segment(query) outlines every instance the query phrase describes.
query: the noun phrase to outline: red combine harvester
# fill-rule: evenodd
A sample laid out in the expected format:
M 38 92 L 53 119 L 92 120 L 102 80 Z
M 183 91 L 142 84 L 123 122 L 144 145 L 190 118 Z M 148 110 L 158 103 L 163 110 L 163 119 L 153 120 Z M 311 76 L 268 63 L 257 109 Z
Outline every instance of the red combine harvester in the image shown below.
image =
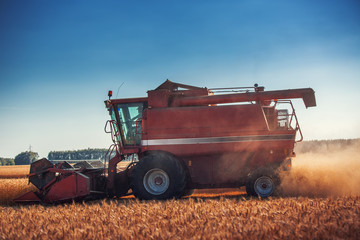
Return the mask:
M 278 172 L 291 169 L 291 158 L 295 156 L 293 151 L 295 142 L 302 140 L 302 135 L 292 103 L 289 99 L 302 98 L 306 107 L 316 106 L 314 91 L 310 88 L 273 91 L 264 91 L 264 87 L 255 86 L 250 88 L 226 88 L 208 89 L 176 83 L 167 80 L 157 88 L 148 92 L 148 96 L 142 98 L 110 99 L 113 92 L 109 91 L 109 100 L 104 102 L 111 116 L 105 127 L 105 131 L 111 134 L 113 142 L 105 158 L 104 167 L 94 167 L 85 163 L 73 166 L 65 162 L 54 165 L 45 158 L 31 164 L 29 179 L 40 191 L 27 193 L 17 198 L 17 202 L 59 202 L 73 200 L 93 199 L 101 197 L 118 197 L 133 194 L 140 199 L 162 199 L 177 198 L 190 193 L 192 189 L 211 188 L 233 188 L 245 186 L 248 195 L 266 197 L 273 195 L 280 183 Z M 128 162 L 127 167 L 122 169 L 120 162 Z

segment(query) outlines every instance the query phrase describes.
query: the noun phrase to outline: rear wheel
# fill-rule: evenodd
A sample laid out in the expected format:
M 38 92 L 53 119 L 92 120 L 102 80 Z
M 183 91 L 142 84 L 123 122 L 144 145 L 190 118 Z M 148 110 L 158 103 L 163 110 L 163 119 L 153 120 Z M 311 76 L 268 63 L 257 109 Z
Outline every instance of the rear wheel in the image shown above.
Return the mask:
M 132 172 L 130 180 L 130 185 L 134 194 L 137 198 L 146 200 L 153 199 L 161 199 L 178 198 L 183 195 L 186 184 L 186 174 L 184 168 L 174 156 L 162 153 L 148 155 L 140 160 Z
M 255 171 L 249 175 L 246 185 L 246 190 L 248 195 L 253 196 L 258 196 L 264 198 L 272 196 L 276 191 L 279 185 L 279 178 L 276 173 L 272 170 L 268 169 L 260 169 Z

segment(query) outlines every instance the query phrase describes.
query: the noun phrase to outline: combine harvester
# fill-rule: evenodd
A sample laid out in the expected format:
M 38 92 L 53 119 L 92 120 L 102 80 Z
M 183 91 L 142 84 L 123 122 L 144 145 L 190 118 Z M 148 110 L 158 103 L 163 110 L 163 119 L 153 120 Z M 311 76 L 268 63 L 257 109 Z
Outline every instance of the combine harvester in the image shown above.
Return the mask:
M 113 142 L 107 153 L 104 167 L 96 168 L 89 165 L 74 167 L 66 162 L 52 164 L 45 158 L 31 164 L 29 181 L 38 188 L 39 192 L 29 192 L 14 200 L 18 202 L 44 202 L 48 203 L 109 197 L 119 197 L 132 194 L 141 199 L 161 199 L 178 198 L 190 193 L 192 189 L 213 188 L 234 188 L 245 186 L 248 194 L 253 196 L 268 197 L 273 195 L 280 183 L 278 172 L 291 169 L 291 158 L 295 156 L 293 151 L 295 142 L 302 140 L 302 135 L 292 103 L 289 99 L 302 98 L 306 107 L 316 106 L 315 95 L 312 88 L 271 91 L 266 91 L 256 84 L 250 88 L 226 88 L 208 89 L 176 83 L 167 80 L 157 88 L 147 92 L 147 97 L 120 99 L 111 99 L 113 93 L 109 91 L 109 100 L 104 101 L 111 118 L 106 124 L 105 131 L 111 134 Z M 125 169 L 119 168 L 121 161 L 134 159 Z

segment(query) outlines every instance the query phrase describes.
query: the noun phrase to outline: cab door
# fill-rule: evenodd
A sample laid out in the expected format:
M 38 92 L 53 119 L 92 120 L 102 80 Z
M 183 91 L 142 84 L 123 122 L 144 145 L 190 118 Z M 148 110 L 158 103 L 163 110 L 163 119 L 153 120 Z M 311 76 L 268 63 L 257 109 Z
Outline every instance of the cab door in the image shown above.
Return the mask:
M 117 115 L 119 123 L 120 132 L 122 136 L 124 146 L 135 145 L 140 145 L 141 141 L 141 130 L 142 114 L 144 106 L 144 103 L 127 103 L 123 104 L 117 104 Z

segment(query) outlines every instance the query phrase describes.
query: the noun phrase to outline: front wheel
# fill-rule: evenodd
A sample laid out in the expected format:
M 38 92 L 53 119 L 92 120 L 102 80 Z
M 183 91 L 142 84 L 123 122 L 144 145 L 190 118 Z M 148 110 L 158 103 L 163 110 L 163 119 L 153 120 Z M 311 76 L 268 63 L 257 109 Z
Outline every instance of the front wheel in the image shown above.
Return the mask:
M 249 175 L 246 185 L 246 191 L 248 195 L 253 196 L 258 196 L 264 198 L 272 196 L 278 187 L 280 182 L 278 177 L 276 173 L 275 173 L 271 170 L 265 169 L 261 169 L 255 171 Z
M 155 199 L 161 199 L 178 198 L 183 195 L 186 184 L 186 174 L 184 168 L 174 156 L 162 153 L 157 153 L 146 156 L 138 162 L 131 174 L 130 185 L 134 194 L 137 198 L 146 200 Z
M 150 169 L 145 175 L 143 178 L 143 183 L 145 190 L 149 193 L 153 195 L 160 195 L 166 192 L 166 191 L 169 187 L 170 183 L 170 179 L 166 171 L 163 170 L 159 168 L 153 168 L 155 169 Z

